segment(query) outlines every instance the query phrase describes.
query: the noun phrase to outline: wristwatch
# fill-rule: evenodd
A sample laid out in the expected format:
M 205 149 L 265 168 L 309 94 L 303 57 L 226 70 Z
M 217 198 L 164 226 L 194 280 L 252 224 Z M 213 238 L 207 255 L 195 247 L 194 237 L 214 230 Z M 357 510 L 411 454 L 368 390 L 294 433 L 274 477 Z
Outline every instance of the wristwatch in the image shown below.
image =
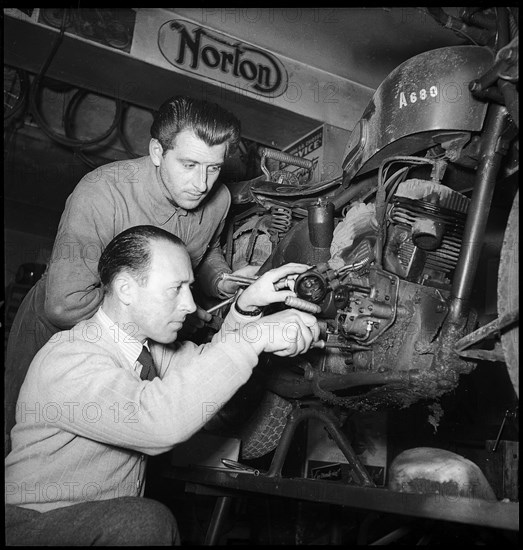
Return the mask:
M 261 314 L 262 313 L 262 309 L 258 307 L 251 311 L 246 311 L 241 309 L 238 304 L 238 303 L 237 299 L 234 303 L 234 306 L 237 312 L 242 315 L 247 316 L 257 316 Z

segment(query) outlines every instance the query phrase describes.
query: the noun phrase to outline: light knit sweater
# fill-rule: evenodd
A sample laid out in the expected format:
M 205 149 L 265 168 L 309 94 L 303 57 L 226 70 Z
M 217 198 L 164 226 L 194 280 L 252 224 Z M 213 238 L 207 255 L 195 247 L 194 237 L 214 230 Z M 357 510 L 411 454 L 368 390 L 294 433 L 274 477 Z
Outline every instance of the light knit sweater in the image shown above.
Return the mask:
M 240 336 L 245 324 L 254 319 L 243 317 L 232 308 L 221 329 L 208 344 L 198 346 L 191 342 L 165 346 L 149 341 L 149 346 L 160 376 L 151 381 L 142 381 L 139 374 L 140 366 L 135 362 L 142 346 L 124 333 L 100 310 L 90 319 L 82 321 L 70 330 L 57 333 L 38 353 L 31 364 L 17 403 L 16 424 L 12 432 L 13 451 L 6 457 L 5 482 L 6 502 L 42 512 L 80 502 L 143 494 L 146 457 L 166 452 L 198 431 L 209 419 L 210 412 L 215 412 L 247 381 L 259 359 L 251 344 Z

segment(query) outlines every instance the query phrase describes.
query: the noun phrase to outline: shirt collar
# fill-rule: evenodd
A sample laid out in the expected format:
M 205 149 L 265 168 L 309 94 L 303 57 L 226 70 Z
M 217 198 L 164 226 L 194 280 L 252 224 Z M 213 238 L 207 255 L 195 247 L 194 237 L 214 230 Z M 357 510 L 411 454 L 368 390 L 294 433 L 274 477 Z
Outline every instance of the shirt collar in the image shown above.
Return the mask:
M 113 340 L 130 364 L 132 366 L 136 363 L 144 345 L 148 348 L 148 342 L 143 343 L 133 337 L 123 330 L 119 324 L 115 322 L 103 311 L 102 307 L 100 307 L 97 313 L 98 319 L 103 326 L 108 330 Z

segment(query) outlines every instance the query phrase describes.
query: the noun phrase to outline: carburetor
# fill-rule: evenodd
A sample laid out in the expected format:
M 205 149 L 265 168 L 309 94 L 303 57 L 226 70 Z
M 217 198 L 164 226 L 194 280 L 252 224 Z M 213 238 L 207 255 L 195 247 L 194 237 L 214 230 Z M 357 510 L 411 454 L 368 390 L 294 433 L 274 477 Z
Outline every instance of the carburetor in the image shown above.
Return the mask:
M 321 318 L 334 320 L 334 329 L 337 334 L 362 342 L 369 343 L 373 341 L 394 322 L 399 284 L 399 277 L 375 267 L 370 267 L 363 277 L 354 276 L 344 268 L 335 271 L 331 269 L 327 263 L 320 263 L 298 276 L 295 285 L 295 292 L 299 298 L 318 305 L 322 310 L 316 315 Z

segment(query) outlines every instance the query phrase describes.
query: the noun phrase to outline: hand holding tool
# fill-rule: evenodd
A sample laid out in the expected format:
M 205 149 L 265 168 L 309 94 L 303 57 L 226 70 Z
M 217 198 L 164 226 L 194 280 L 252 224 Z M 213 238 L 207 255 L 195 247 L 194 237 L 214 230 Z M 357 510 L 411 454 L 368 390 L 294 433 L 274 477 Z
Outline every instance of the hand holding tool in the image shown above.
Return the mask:
M 222 273 L 221 280 L 236 282 L 240 285 L 245 286 L 249 286 L 256 281 L 260 277 L 251 277 L 235 275 L 231 273 Z M 289 285 L 290 281 L 293 281 L 295 277 L 291 276 L 287 276 L 286 278 L 273 284 L 276 291 L 277 290 L 281 290 L 286 288 L 290 288 Z
M 323 340 L 319 340 L 312 343 L 310 347 L 311 348 L 323 349 L 328 348 L 332 348 L 345 349 L 349 350 L 353 348 L 352 344 L 345 342 L 327 341 Z

